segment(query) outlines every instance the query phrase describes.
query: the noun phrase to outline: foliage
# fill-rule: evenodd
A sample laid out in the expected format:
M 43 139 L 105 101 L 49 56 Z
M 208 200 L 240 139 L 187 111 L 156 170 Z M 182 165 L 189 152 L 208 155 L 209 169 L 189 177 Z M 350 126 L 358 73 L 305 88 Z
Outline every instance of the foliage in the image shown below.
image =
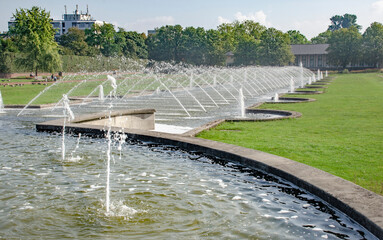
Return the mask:
M 259 62 L 258 57 L 258 53 L 259 39 L 258 41 L 252 38 L 248 37 L 245 37 L 239 41 L 236 49 L 235 56 L 235 64 L 238 65 L 251 65 L 258 64 Z
M 261 36 L 261 41 L 259 47 L 259 61 L 261 65 L 268 65 L 272 66 L 279 65 L 286 65 L 294 61 L 294 56 L 291 52 L 289 35 L 282 32 L 274 28 L 269 28 L 263 32 Z
M 329 40 L 330 45 L 327 50 L 328 52 L 328 58 L 330 63 L 336 66 L 340 66 L 345 69 L 348 64 L 357 63 L 360 61 L 362 55 L 361 51 L 362 41 L 362 37 L 357 28 L 353 27 L 348 28 L 344 28 L 334 31 L 331 36 Z
M 86 39 L 84 30 L 81 30 L 75 27 L 71 27 L 73 28 L 69 28 L 68 32 L 65 34 L 61 35 L 58 41 L 61 46 L 64 47 L 60 50 L 65 54 L 63 55 L 72 55 L 89 56 L 93 56 L 97 53 L 96 49 L 89 46 L 85 40 Z
M 382 23 L 374 22 L 365 31 L 363 35 L 363 46 L 364 58 L 367 63 L 374 64 L 377 69 L 381 66 L 382 66 L 383 60 L 383 27 Z
M 144 34 L 140 34 L 136 32 L 131 31 L 127 32 L 122 28 L 119 28 L 119 30 L 116 34 L 116 41 L 117 45 L 121 48 L 121 54 L 124 56 L 132 58 L 141 58 L 145 59 L 148 57 L 148 53 L 147 48 L 145 41 L 146 37 Z
M 94 48 L 100 49 L 100 51 L 103 55 L 108 57 L 113 56 L 118 56 L 120 50 L 118 46 L 115 41 L 115 36 L 116 32 L 113 25 L 108 23 L 103 22 L 103 24 L 93 24 L 91 28 L 92 29 L 87 29 L 85 30 L 86 40 L 89 46 L 96 47 Z
M 16 59 L 16 63 L 21 66 L 24 66 L 37 75 L 39 70 L 43 70 L 53 72 L 61 67 L 61 60 L 58 51 L 57 43 L 54 40 L 54 35 L 55 31 L 50 22 L 50 14 L 43 9 L 35 6 L 31 10 L 25 9 L 16 10 L 16 13 L 14 14 L 15 24 L 10 30 L 10 35 L 14 37 L 17 48 L 24 54 L 19 56 L 21 57 Z
M 311 95 L 310 98 L 316 98 L 317 102 L 297 104 L 265 104 L 260 107 L 270 109 L 283 109 L 302 113 L 302 118 L 277 121 L 256 122 L 225 123 L 215 128 L 201 133 L 198 137 L 229 143 L 266 152 L 291 159 L 320 169 L 348 180 L 377 193 L 383 195 L 383 166 L 381 162 L 383 155 L 382 141 L 383 137 L 383 112 L 381 108 L 383 102 L 381 74 L 375 73 L 367 74 L 350 74 L 338 75 L 325 94 L 317 95 Z M 227 131 L 233 128 L 237 131 Z
M 317 36 L 312 38 L 311 41 L 312 44 L 324 44 L 328 43 L 329 38 L 331 37 L 332 31 L 328 30 L 326 31 L 321 33 Z
M 171 26 L 167 25 L 160 28 L 156 30 L 156 34 L 149 36 L 147 43 L 148 44 L 149 56 L 150 59 L 161 61 L 173 61 L 180 62 L 182 59 L 181 51 L 182 53 L 182 43 L 183 39 L 182 36 L 183 28 L 179 25 Z
M 331 22 L 331 25 L 329 25 L 328 30 L 333 31 L 335 31 L 343 28 L 347 28 L 354 27 L 359 30 L 361 29 L 361 26 L 356 23 L 357 17 L 356 15 L 350 14 L 344 14 L 343 16 L 337 15 L 334 16 L 330 18 Z
M 244 40 L 244 38 L 248 38 L 245 41 L 252 39 L 259 40 L 262 34 L 267 28 L 258 23 L 250 20 L 247 20 L 242 22 L 236 21 L 232 23 L 225 23 L 218 26 L 218 31 L 222 34 L 222 38 L 224 42 L 224 47 L 226 52 L 231 51 L 235 52 L 239 42 Z
M 298 31 L 296 30 L 290 30 L 286 33 L 288 33 L 290 40 L 290 44 L 308 44 L 310 43 L 306 37 Z

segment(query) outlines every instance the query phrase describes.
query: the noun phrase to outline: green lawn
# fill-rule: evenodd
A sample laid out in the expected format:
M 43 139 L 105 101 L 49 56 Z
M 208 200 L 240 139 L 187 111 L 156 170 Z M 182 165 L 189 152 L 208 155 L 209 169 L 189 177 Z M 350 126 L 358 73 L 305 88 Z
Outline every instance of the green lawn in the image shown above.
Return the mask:
M 323 170 L 348 180 L 377 193 L 383 195 L 383 75 L 376 73 L 368 73 L 364 74 L 352 74 L 336 75 L 334 80 L 324 94 L 318 95 L 307 95 L 307 97 L 317 99 L 316 102 L 292 104 L 264 104 L 260 108 L 293 110 L 303 113 L 302 118 L 265 122 L 239 122 L 233 123 L 227 122 L 215 128 L 201 133 L 198 137 L 229 143 L 263 151 L 288 158 Z

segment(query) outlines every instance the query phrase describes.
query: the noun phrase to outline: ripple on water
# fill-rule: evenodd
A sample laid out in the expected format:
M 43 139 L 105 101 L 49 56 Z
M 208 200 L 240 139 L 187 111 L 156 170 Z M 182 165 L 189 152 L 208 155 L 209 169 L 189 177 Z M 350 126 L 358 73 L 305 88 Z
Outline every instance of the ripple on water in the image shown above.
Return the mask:
M 115 158 L 111 165 L 111 202 L 109 214 L 105 210 L 105 186 L 106 142 L 102 139 L 82 138 L 77 149 L 77 137 L 66 136 L 67 149 L 76 151 L 73 155 L 61 162 L 61 152 L 54 150 L 61 148 L 61 136 L 35 132 L 28 122 L 27 127 L 10 130 L 6 128 L 0 129 L 0 182 L 0 226 L 2 230 L 1 237 L 6 239 L 19 238 L 75 238 L 79 239 L 92 238 L 104 239 L 139 238 L 152 239 L 177 238 L 210 238 L 305 239 L 375 239 L 372 235 L 348 218 L 311 195 L 282 180 L 221 159 L 215 159 L 194 153 L 185 152 L 170 146 L 160 146 L 139 142 L 121 147 L 121 160 L 118 142 L 112 144 L 112 154 Z M 10 124 L 17 126 L 25 124 L 16 121 Z

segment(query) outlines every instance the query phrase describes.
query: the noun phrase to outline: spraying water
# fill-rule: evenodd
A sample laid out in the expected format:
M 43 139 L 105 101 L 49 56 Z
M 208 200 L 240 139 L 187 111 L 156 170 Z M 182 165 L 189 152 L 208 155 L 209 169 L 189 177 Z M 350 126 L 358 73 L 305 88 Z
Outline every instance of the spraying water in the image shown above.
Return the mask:
M 65 158 L 65 151 L 66 153 L 65 144 L 65 130 L 67 117 L 69 121 L 70 121 L 74 119 L 74 115 L 71 109 L 70 109 L 68 96 L 64 94 L 62 99 L 64 110 L 63 109 L 64 116 L 64 120 L 62 132 L 62 159 L 64 162 Z
M 275 93 L 274 102 L 278 102 L 279 100 L 279 94 L 277 93 Z
M 100 101 L 104 101 L 105 100 L 104 95 L 103 85 L 99 85 L 99 99 Z
M 113 89 L 113 90 L 110 94 L 111 98 L 113 96 L 115 97 L 116 96 L 117 86 L 116 80 L 113 76 L 107 75 L 107 78 L 110 82 L 111 80 L 111 85 Z
M 4 113 L 4 106 L 1 92 L 0 90 L 0 113 Z
M 244 118 L 245 116 L 245 110 L 244 97 L 242 88 L 240 88 L 239 91 L 239 97 L 240 105 L 241 117 Z
M 105 200 L 106 208 L 106 213 L 108 214 L 110 210 L 110 169 L 111 151 L 111 124 L 109 124 L 108 132 L 107 133 L 108 146 L 107 153 L 107 167 L 106 171 L 107 175 L 106 184 L 106 202 Z M 109 123 L 111 122 L 111 119 L 109 115 Z
M 295 90 L 294 85 L 294 81 L 293 77 L 291 77 L 290 82 L 290 92 L 294 92 L 294 88 Z

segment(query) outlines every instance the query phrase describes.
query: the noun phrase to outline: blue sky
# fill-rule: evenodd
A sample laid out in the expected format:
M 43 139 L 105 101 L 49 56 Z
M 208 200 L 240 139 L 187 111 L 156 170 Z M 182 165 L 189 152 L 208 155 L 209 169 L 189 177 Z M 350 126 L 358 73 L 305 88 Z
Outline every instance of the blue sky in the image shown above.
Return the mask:
M 68 13 L 72 13 L 78 3 L 79 10 L 85 11 L 88 3 L 90 13 L 94 19 L 108 22 L 125 29 L 146 33 L 148 29 L 168 25 L 180 24 L 184 27 L 190 26 L 214 29 L 221 23 L 247 19 L 254 20 L 268 27 L 274 27 L 280 30 L 285 31 L 293 29 L 298 30 L 310 39 L 311 38 L 326 30 L 330 22 L 329 18 L 334 15 L 341 15 L 348 13 L 357 15 L 357 22 L 363 27 L 362 32 L 374 21 L 383 23 L 383 0 L 274 0 L 179 0 L 59 0 L 0 0 L 0 32 L 7 31 L 7 23 L 17 8 L 30 8 L 35 5 L 50 11 L 52 18 L 61 19 L 66 4 Z

